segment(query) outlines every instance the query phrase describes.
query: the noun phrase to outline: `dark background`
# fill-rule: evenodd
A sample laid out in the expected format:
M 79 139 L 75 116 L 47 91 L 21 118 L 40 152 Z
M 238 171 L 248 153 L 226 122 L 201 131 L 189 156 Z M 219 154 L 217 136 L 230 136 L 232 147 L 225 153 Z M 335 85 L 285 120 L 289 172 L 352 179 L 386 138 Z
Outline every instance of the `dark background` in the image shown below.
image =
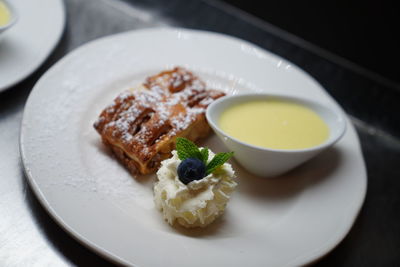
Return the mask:
M 361 3 L 349 2 L 304 1 L 299 2 L 283 0 L 278 2 L 228 1 L 265 21 L 294 35 L 288 35 L 268 27 L 242 12 L 214 0 L 123 0 L 128 4 L 144 10 L 144 14 L 110 8 L 114 0 L 65 0 L 68 17 L 67 26 L 62 40 L 52 55 L 39 70 L 14 88 L 0 94 L 0 124 L 10 128 L 19 127 L 24 104 L 32 87 L 48 68 L 68 52 L 88 41 L 117 32 L 155 26 L 161 22 L 177 26 L 225 33 L 247 40 L 294 63 L 317 80 L 347 113 L 359 136 L 368 174 L 368 185 L 366 198 L 357 220 L 345 239 L 332 251 L 316 263 L 317 267 L 358 266 L 399 266 L 400 260 L 400 127 L 398 116 L 400 112 L 400 86 L 397 63 L 399 59 L 397 36 L 399 32 L 395 15 L 400 12 L 388 3 L 365 1 Z M 5 199 L 7 204 L 0 212 L 6 223 L 12 221 L 14 227 L 0 229 L 0 247 L 0 255 L 7 255 L 6 259 L 0 258 L 0 266 L 10 266 L 1 262 L 9 259 L 12 266 L 40 266 L 53 265 L 100 266 L 109 267 L 113 265 L 79 243 L 53 221 L 38 201 L 24 176 L 20 160 L 15 151 L 18 151 L 18 137 L 11 131 L 5 135 L 0 151 L 13 151 L 0 166 L 7 166 L 6 171 L 0 172 L 1 181 L 13 190 L 0 195 L 0 202 Z M 307 41 L 302 41 L 292 36 L 297 36 Z M 312 44 L 323 49 L 316 49 Z
M 308 42 L 347 60 L 338 59 L 341 63 L 351 67 L 361 67 L 367 71 L 366 75 L 385 80 L 384 82 L 400 89 L 400 69 L 399 65 L 400 55 L 399 51 L 400 45 L 399 37 L 400 31 L 399 14 L 400 9 L 392 2 L 371 0 L 359 1 L 322 1 L 314 0 L 292 1 L 288 0 L 268 1 L 226 0 L 224 1 L 258 17 Z

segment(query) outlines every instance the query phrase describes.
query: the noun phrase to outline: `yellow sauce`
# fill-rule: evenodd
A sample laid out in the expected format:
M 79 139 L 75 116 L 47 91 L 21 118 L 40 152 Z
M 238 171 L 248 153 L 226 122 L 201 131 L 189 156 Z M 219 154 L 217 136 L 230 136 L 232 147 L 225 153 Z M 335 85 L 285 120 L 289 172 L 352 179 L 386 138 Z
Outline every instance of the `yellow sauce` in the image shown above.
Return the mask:
M 11 15 L 9 10 L 5 4 L 5 3 L 0 0 L 0 27 L 3 26 L 4 26 L 9 23 L 10 17 Z
M 329 128 L 319 115 L 309 108 L 289 101 L 275 100 L 254 100 L 247 102 L 238 104 L 228 108 L 221 114 L 219 125 L 222 130 L 229 135 L 243 142 L 262 147 L 276 149 L 302 149 L 316 146 L 324 142 L 329 137 Z

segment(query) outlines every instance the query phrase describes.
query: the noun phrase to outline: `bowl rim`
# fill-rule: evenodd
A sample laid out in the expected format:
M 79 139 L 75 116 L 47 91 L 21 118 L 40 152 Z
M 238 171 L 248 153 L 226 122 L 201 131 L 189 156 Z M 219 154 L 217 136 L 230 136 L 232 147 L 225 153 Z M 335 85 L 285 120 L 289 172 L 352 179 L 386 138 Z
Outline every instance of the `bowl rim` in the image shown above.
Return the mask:
M 3 31 L 10 28 L 11 27 L 17 22 L 18 18 L 18 14 L 15 7 L 14 7 L 12 3 L 11 3 L 7 0 L 0 0 L 0 3 L 3 3 L 9 11 L 10 13 L 10 19 L 6 25 L 0 26 L 0 31 Z
M 227 95 L 220 98 L 210 104 L 206 111 L 206 118 L 208 122 L 214 130 L 240 144 L 259 151 L 281 153 L 300 153 L 316 151 L 330 147 L 342 138 L 347 129 L 347 123 L 344 114 L 345 113 L 338 108 L 334 108 L 320 102 L 316 101 L 293 95 L 289 95 L 272 93 L 267 93 L 256 92 L 252 93 L 243 93 L 232 95 Z M 211 114 L 216 107 L 222 103 L 242 98 L 239 102 L 245 102 L 248 100 L 260 99 L 260 97 L 280 99 L 304 105 L 311 109 L 321 117 L 321 114 L 312 107 L 314 106 L 318 106 L 339 118 L 339 124 L 343 126 L 333 136 L 329 136 L 324 142 L 318 145 L 307 148 L 297 149 L 278 149 L 262 147 L 244 142 L 224 132 L 213 119 L 214 115 Z M 331 127 L 325 119 L 324 121 L 331 130 Z

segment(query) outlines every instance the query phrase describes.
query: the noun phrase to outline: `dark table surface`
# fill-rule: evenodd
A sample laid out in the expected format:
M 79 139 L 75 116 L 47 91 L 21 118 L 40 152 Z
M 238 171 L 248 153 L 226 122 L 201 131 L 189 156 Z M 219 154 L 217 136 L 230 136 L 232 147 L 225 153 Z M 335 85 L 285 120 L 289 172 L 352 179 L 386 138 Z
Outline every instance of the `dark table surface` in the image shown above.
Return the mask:
M 397 103 L 400 99 L 400 92 L 396 85 L 386 83 L 364 70 L 346 62 L 268 24 L 239 10 L 218 1 L 180 0 L 161 1 L 157 0 L 116 1 L 112 0 L 65 0 L 67 23 L 62 39 L 47 61 L 32 76 L 6 91 L 0 94 L 0 266 L 112 266 L 112 264 L 89 250 L 73 239 L 54 222 L 40 204 L 31 190 L 23 173 L 18 146 L 19 127 L 25 102 L 34 84 L 49 67 L 71 50 L 89 41 L 105 35 L 136 29 L 168 25 L 219 32 L 245 39 L 294 63 L 313 76 L 342 107 L 349 115 L 358 132 L 368 173 L 368 189 L 364 205 L 353 227 L 345 239 L 331 252 L 314 264 L 322 266 L 395 266 L 400 264 L 400 158 L 400 129 L 398 116 L 400 109 Z

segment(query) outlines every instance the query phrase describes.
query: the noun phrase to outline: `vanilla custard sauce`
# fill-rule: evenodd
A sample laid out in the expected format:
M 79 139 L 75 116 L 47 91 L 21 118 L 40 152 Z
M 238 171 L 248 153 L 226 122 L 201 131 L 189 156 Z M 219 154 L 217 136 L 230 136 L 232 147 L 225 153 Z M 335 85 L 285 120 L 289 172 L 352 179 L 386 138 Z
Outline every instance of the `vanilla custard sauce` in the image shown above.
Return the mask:
M 254 100 L 234 105 L 228 108 L 222 113 L 219 121 L 219 125 L 222 130 L 229 135 L 243 142 L 262 147 L 274 149 L 301 149 L 314 147 L 324 142 L 329 137 L 329 128 L 319 115 L 309 108 L 300 104 L 288 101 L 275 99 L 269 100 Z
M 9 23 L 11 15 L 9 10 L 4 2 L 0 0 L 0 27 L 3 26 L 4 26 Z

